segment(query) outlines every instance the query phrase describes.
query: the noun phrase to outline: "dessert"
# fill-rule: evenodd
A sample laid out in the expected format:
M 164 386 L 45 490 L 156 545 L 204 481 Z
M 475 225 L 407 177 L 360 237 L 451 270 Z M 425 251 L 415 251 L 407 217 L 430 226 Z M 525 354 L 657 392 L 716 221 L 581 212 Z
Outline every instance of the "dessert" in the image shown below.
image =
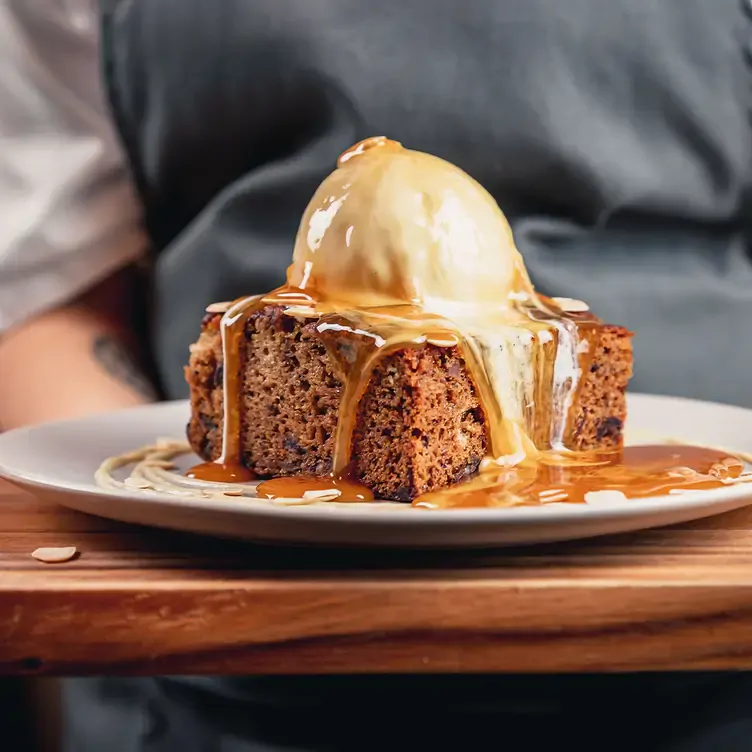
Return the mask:
M 484 189 L 457 167 L 384 138 L 371 138 L 348 149 L 314 195 L 302 219 L 285 285 L 267 294 L 209 305 L 186 369 L 191 408 L 187 442 L 169 439 L 103 460 L 94 477 L 100 487 L 121 492 L 138 491 L 218 501 L 226 510 L 229 498 L 241 505 L 359 507 L 404 513 L 406 501 L 421 509 L 599 504 L 647 497 L 688 494 L 752 481 L 741 458 L 723 450 L 672 443 L 624 447 L 625 394 L 632 367 L 631 333 L 603 323 L 580 301 L 544 297 L 534 289 L 503 213 Z M 185 472 L 175 460 L 192 449 L 205 461 Z M 116 476 L 131 467 L 124 480 Z
M 495 503 L 523 499 L 510 482 L 541 470 L 611 465 L 621 449 L 626 407 L 625 394 L 632 366 L 631 334 L 623 328 L 603 324 L 579 301 L 546 298 L 535 291 L 504 215 L 488 192 L 460 169 L 436 157 L 411 150 L 385 138 L 370 138 L 347 150 L 318 189 L 302 218 L 285 286 L 266 295 L 210 306 L 186 368 L 192 411 L 187 433 L 192 448 L 207 462 L 191 471 L 194 478 L 226 482 L 276 478 L 261 485 L 261 493 L 336 489 L 340 500 L 373 498 L 412 501 L 480 475 L 461 489 L 494 487 Z

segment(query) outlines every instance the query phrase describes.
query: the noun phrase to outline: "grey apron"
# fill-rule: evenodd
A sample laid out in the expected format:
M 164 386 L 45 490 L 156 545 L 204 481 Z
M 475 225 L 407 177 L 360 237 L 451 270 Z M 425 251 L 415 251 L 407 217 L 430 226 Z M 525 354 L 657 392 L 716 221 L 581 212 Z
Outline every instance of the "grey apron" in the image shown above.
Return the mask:
M 534 281 L 543 292 L 586 299 L 601 317 L 636 331 L 634 389 L 752 405 L 752 268 L 749 245 L 752 76 L 744 54 L 752 28 L 739 0 L 389 0 L 367 3 L 356 0 L 132 0 L 114 3 L 104 23 L 105 73 L 113 108 L 145 206 L 147 224 L 158 252 L 156 354 L 169 396 L 186 394 L 181 370 L 206 302 L 270 289 L 283 279 L 302 209 L 343 148 L 363 137 L 381 133 L 459 164 L 491 191 L 509 216 Z
M 456 162 L 489 189 L 509 216 L 534 281 L 546 293 L 586 299 L 600 316 L 637 332 L 634 389 L 752 404 L 752 266 L 749 255 L 750 103 L 752 80 L 745 56 L 752 25 L 738 0 L 387 0 L 375 4 L 354 0 L 103 0 L 103 71 L 113 111 L 141 197 L 155 253 L 155 352 L 167 397 L 185 396 L 182 366 L 207 302 L 270 289 L 282 281 L 301 211 L 344 147 L 365 136 L 382 134 Z M 68 684 L 68 751 L 314 750 L 551 748 L 552 742 L 581 749 L 742 750 L 752 749 L 752 688 L 747 674 L 619 677 L 303 677 L 82 680 Z

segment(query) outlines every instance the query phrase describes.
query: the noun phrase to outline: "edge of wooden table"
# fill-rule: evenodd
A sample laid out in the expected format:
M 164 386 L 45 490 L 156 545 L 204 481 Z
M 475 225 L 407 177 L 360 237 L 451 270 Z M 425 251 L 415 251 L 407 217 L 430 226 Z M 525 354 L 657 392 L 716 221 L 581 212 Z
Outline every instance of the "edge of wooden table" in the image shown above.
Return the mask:
M 685 525 L 570 544 L 471 554 L 320 551 L 252 546 L 121 525 L 49 505 L 0 481 L 0 673 L 61 675 L 124 674 L 271 674 L 481 672 L 568 672 L 733 669 L 752 667 L 752 508 Z M 81 554 L 64 564 L 43 564 L 29 555 L 38 546 L 75 545 Z

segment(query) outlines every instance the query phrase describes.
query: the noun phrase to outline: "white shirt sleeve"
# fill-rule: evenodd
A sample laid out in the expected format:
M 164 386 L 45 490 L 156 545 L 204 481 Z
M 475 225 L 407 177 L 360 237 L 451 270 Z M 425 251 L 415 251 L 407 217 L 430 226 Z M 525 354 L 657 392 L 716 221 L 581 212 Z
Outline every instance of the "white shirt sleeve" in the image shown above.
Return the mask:
M 52 307 L 67 302 L 92 285 L 141 256 L 147 246 L 141 226 L 141 212 L 105 102 L 99 67 L 99 26 L 96 0 L 0 0 L 0 332 Z

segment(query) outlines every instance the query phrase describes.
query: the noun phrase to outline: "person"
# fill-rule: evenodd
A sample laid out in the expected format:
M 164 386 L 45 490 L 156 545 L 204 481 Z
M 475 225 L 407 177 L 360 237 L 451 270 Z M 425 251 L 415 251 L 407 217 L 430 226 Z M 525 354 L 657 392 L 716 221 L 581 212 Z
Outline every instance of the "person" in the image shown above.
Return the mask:
M 534 282 L 541 292 L 588 300 L 596 314 L 636 331 L 634 389 L 751 405 L 752 267 L 750 260 L 750 71 L 746 50 L 752 31 L 747 5 L 734 1 L 666 3 L 659 0 L 433 0 L 278 2 L 271 0 L 101 0 L 5 0 L 0 9 L 0 424 L 7 428 L 185 395 L 182 367 L 207 302 L 270 290 L 282 281 L 299 218 L 310 196 L 342 150 L 365 136 L 385 135 L 458 164 L 490 190 L 508 216 Z M 300 677 L 91 679 L 66 682 L 65 750 L 124 750 L 359 750 L 413 747 L 484 749 L 512 741 L 533 749 L 554 741 L 577 747 L 681 751 L 747 750 L 752 736 L 752 683 L 747 673 L 592 677 Z

